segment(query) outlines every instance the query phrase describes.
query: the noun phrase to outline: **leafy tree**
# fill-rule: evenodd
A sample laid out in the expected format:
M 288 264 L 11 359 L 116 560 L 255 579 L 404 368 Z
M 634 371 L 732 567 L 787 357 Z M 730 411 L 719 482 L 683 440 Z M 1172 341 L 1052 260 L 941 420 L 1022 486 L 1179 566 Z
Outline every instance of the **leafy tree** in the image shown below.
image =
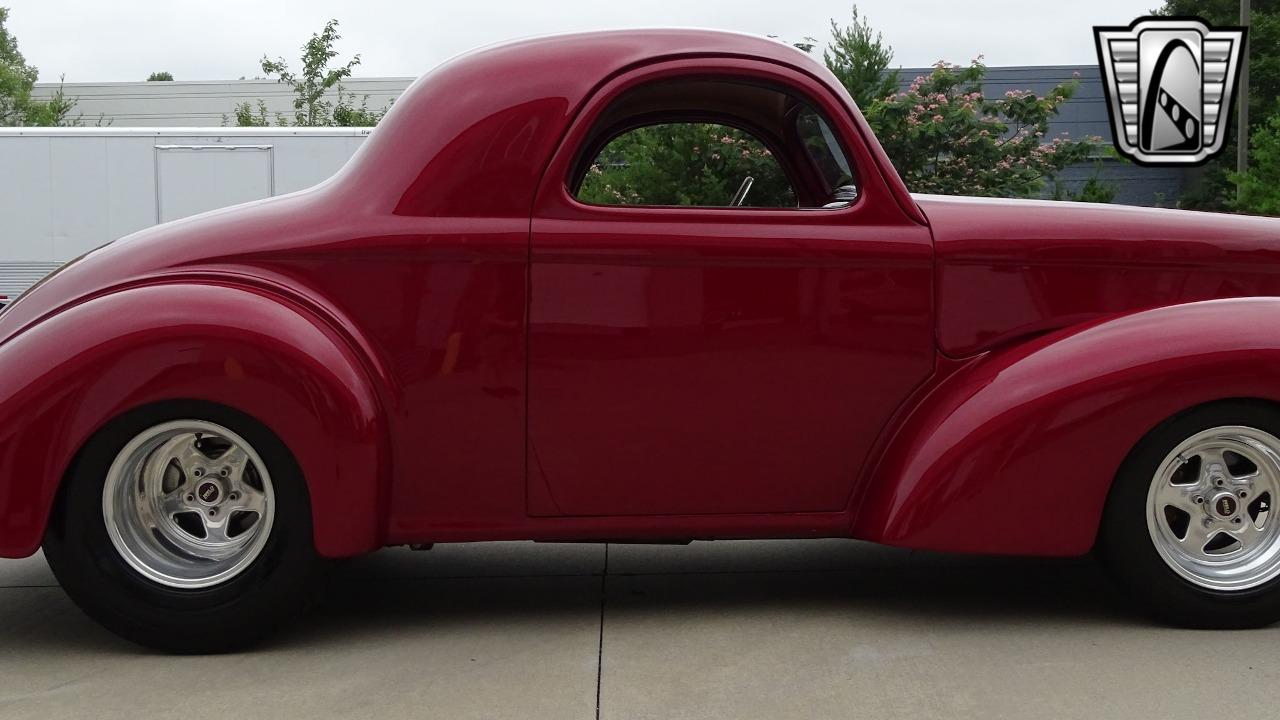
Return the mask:
M 1100 138 L 1074 142 L 1065 137 L 1047 138 L 1050 120 L 1078 88 L 1075 82 L 1057 86 L 1043 97 L 1029 91 L 1010 90 L 1002 98 L 988 98 L 981 89 L 986 67 L 976 59 L 967 68 L 939 61 L 930 75 L 917 77 L 906 91 L 894 93 L 872 103 L 865 116 L 911 191 L 943 194 L 1024 197 L 1036 194 L 1065 167 L 1086 159 Z
M 831 20 L 832 40 L 823 55 L 824 62 L 854 98 L 908 187 L 917 192 L 1026 197 L 1040 192 L 1066 166 L 1086 159 L 1100 138 L 1072 141 L 1065 137 L 1047 139 L 1049 122 L 1078 88 L 1077 81 L 1057 86 L 1043 97 L 1028 91 L 1011 91 L 1002 98 L 988 99 L 981 88 L 986 70 L 979 55 L 967 68 L 939 61 L 930 75 L 916 78 L 905 92 L 899 92 L 898 72 L 889 68 L 894 52 L 854 6 L 851 25 L 843 27 Z M 1101 200 L 1108 192 L 1100 179 L 1090 189 L 1091 197 Z
M 1254 214 L 1280 216 L 1280 112 L 1274 112 L 1251 137 L 1250 148 L 1250 166 L 1246 174 L 1230 173 L 1230 180 L 1239 187 L 1239 198 L 1231 201 L 1231 206 L 1238 211 Z
M 859 108 L 866 110 L 873 102 L 896 92 L 899 82 L 899 71 L 888 69 L 893 58 L 892 48 L 884 44 L 882 34 L 873 30 L 865 17 L 860 16 L 858 8 L 854 6 L 852 10 L 852 22 L 843 28 L 833 19 L 829 22 L 833 40 L 823 52 L 823 61 L 854 99 Z
M 711 206 L 728 206 L 746 177 L 755 179 L 742 205 L 750 207 L 796 207 L 796 198 L 775 157 L 755 138 L 734 128 L 711 123 L 674 123 L 642 127 L 620 135 L 604 148 L 589 169 L 578 195 L 581 200 L 600 204 Z
M 9 14 L 8 8 L 0 7 L 0 125 L 21 125 L 24 117 L 26 104 L 30 101 L 30 91 L 38 76 L 38 70 L 27 63 L 18 49 L 17 41 L 4 26 Z
M 235 125 L 243 127 L 264 127 L 272 125 L 272 119 L 264 101 L 258 98 L 255 105 L 245 101 L 234 108 Z M 275 124 L 283 126 L 288 124 L 287 120 L 279 113 L 275 113 Z M 227 124 L 225 115 L 223 115 L 223 125 Z
M 1252 0 L 1249 36 L 1249 100 L 1251 133 L 1263 129 L 1280 96 L 1280 0 Z M 1233 114 L 1231 127 L 1222 130 L 1229 133 L 1223 153 L 1207 164 L 1197 185 L 1185 192 L 1179 202 L 1180 207 L 1216 210 L 1224 210 L 1232 208 L 1237 190 L 1231 179 L 1236 164 L 1237 146 L 1235 119 Z M 1198 16 L 1217 26 L 1239 25 L 1239 0 L 1166 0 L 1156 14 L 1175 16 Z
M 32 90 L 38 77 L 38 69 L 27 63 L 18 48 L 17 39 L 4 27 L 9 15 L 9 8 L 0 7 L 0 126 L 48 126 L 78 124 L 78 120 L 68 119 L 76 101 L 66 97 L 60 86 L 50 101 L 40 101 L 32 97 Z
M 1055 179 L 1053 185 L 1052 199 L 1062 201 L 1071 201 L 1101 203 L 1112 203 L 1119 189 L 1113 184 L 1101 180 L 1102 164 L 1101 160 L 1095 160 L 1094 167 L 1094 173 L 1087 179 L 1078 192 L 1074 192 Z
M 172 82 L 174 79 L 173 75 L 168 71 L 152 72 L 147 78 L 147 82 Z
M 338 21 L 334 19 L 327 22 L 320 33 L 315 33 L 302 48 L 301 71 L 294 73 L 283 56 L 273 60 L 265 56 L 260 61 L 262 73 L 290 86 L 294 94 L 292 124 L 296 126 L 365 126 L 376 125 L 388 109 L 370 110 L 367 105 L 367 94 L 357 104 L 355 94 L 346 92 L 342 83 L 362 61 L 359 54 L 336 66 L 330 66 L 339 54 L 335 47 L 341 36 L 337 33 Z M 246 102 L 237 105 L 233 111 L 237 125 L 250 126 L 271 124 L 264 101 L 258 100 L 256 105 Z M 275 121 L 281 125 L 290 124 L 282 115 L 276 114 Z

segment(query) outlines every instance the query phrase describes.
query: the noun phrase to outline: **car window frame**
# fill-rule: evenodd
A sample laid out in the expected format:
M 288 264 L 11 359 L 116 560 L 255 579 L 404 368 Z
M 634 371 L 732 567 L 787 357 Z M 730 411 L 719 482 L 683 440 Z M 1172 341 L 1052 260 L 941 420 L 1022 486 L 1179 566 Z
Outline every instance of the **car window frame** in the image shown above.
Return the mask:
M 809 224 L 889 221 L 890 216 L 902 217 L 898 202 L 882 177 L 883 172 L 863 129 L 854 117 L 847 100 L 833 93 L 822 79 L 797 67 L 769 60 L 728 56 L 664 59 L 623 70 L 603 80 L 592 94 L 577 107 L 545 169 L 534 204 L 534 212 L 549 216 L 610 219 L 662 220 L 721 223 L 732 213 L 749 222 L 790 222 Z M 581 202 L 570 192 L 568 181 L 577 159 L 600 118 L 616 100 L 629 91 L 654 81 L 697 79 L 750 82 L 770 85 L 807 103 L 827 118 L 851 162 L 858 168 L 861 185 L 857 200 L 841 208 L 762 208 L 648 205 L 599 205 Z
M 572 197 L 581 204 L 594 207 L 648 207 L 689 209 L 706 208 L 710 209 L 805 210 L 799 204 L 798 169 L 793 166 L 793 159 L 783 151 L 778 139 L 763 130 L 734 116 L 713 112 L 660 112 L 633 116 L 611 126 L 595 135 L 601 139 L 585 143 L 572 167 L 572 174 L 565 182 L 574 181 L 567 189 Z M 755 206 L 638 204 L 616 204 L 594 203 L 580 199 L 577 195 L 594 160 L 610 143 L 627 133 L 641 128 L 681 123 L 721 125 L 747 134 L 770 152 L 790 187 L 797 202 L 796 207 L 776 206 L 767 207 Z

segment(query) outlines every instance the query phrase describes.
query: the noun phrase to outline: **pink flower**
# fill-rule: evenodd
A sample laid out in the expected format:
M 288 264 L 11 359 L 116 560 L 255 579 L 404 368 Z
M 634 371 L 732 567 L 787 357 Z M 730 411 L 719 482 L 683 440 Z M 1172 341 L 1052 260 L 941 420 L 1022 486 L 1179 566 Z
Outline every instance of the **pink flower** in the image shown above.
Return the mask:
M 944 119 L 942 115 L 938 114 L 937 114 L 932 117 L 933 122 L 937 123 L 941 123 Z

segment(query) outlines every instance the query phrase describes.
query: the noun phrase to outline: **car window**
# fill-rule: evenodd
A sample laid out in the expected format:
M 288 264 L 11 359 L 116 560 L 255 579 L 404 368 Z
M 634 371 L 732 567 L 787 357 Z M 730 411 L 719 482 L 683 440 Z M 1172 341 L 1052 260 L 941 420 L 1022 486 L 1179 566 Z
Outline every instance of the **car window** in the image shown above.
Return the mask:
M 827 183 L 829 190 L 834 192 L 838 187 L 854 185 L 852 168 L 829 124 L 812 107 L 804 106 L 796 116 L 796 131 L 806 152 Z
M 610 140 L 597 155 L 589 167 L 576 195 L 580 201 L 606 205 L 624 205 L 783 208 L 797 207 L 796 195 L 780 164 L 765 144 L 747 132 L 720 124 L 701 122 L 674 122 L 644 126 L 627 131 Z

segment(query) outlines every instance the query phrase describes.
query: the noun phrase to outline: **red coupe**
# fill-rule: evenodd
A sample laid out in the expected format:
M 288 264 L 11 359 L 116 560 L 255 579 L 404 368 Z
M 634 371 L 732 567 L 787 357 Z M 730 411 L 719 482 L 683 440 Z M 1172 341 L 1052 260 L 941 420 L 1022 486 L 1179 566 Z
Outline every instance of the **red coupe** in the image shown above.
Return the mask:
M 493 540 L 678 542 L 698 539 L 843 537 L 941 551 L 1066 556 L 1097 552 L 1128 590 L 1169 622 L 1200 627 L 1258 627 L 1280 616 L 1280 382 L 1280 221 L 1255 218 L 1066 203 L 911 196 L 840 83 L 811 58 L 770 39 L 701 31 L 641 31 L 561 36 L 502 45 L 456 58 L 417 81 L 340 174 L 313 189 L 158 226 L 112 243 L 64 266 L 0 314 L 0 557 L 26 557 L 42 547 L 61 584 L 86 612 L 125 638 L 175 651 L 219 651 L 252 641 L 297 612 L 329 561 L 391 545 Z

